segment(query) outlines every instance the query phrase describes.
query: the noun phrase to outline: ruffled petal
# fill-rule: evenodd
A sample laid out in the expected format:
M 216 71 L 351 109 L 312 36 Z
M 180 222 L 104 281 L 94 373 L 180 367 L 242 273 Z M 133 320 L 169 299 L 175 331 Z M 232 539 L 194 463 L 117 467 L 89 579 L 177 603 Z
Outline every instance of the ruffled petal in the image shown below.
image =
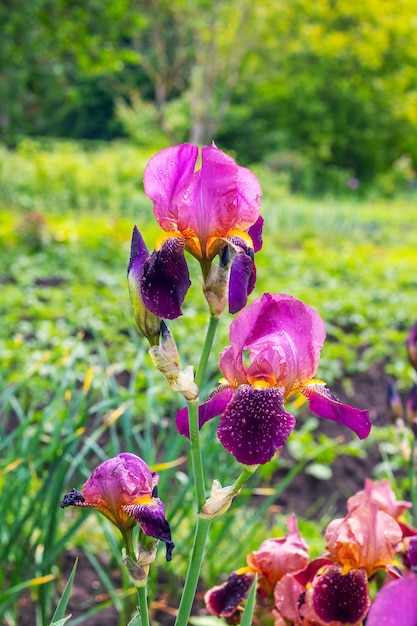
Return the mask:
M 391 565 L 395 556 L 395 546 L 402 540 L 402 532 L 400 527 L 391 515 L 379 509 L 376 503 L 368 501 L 360 504 L 349 512 L 343 519 L 336 519 L 332 520 L 325 531 L 326 549 L 332 559 L 343 566 L 345 572 L 351 569 L 365 569 L 369 576 L 374 574 L 377 569 L 384 568 Z
M 368 410 L 361 410 L 342 403 L 335 397 L 325 385 L 316 383 L 312 383 L 299 390 L 308 400 L 309 406 L 311 411 L 321 417 L 332 420 L 345 425 L 358 435 L 359 439 L 364 439 L 369 435 L 371 428 L 371 422 Z
M 344 625 L 348 624 L 354 626 L 360 624 L 367 614 L 370 604 L 366 572 L 362 569 L 352 570 L 346 574 L 342 574 L 340 566 L 333 566 L 326 570 L 322 575 L 318 574 L 307 592 L 306 597 L 307 602 L 319 619 L 321 624 L 337 624 Z
M 184 255 L 184 242 L 182 238 L 173 237 L 166 240 L 159 250 L 153 252 L 151 256 L 145 262 L 142 280 L 142 295 L 145 306 L 156 315 L 161 318 L 174 319 L 182 315 L 181 306 L 191 283 L 187 264 Z
M 237 371 L 241 371 L 243 376 L 246 369 L 243 363 L 243 352 L 249 349 L 251 362 L 256 356 L 271 347 L 280 358 L 275 359 L 276 369 L 274 375 L 278 385 L 284 388 L 287 395 L 294 386 L 301 387 L 313 377 L 317 369 L 321 350 L 325 337 L 325 331 L 324 322 L 316 311 L 304 303 L 288 295 L 276 295 L 267 293 L 244 309 L 240 313 L 232 323 L 230 330 L 230 341 L 234 351 Z
M 174 544 L 171 539 L 171 533 L 169 524 L 165 517 L 165 510 L 162 501 L 158 498 L 152 498 L 149 504 L 137 504 L 127 505 L 123 507 L 126 514 L 138 522 L 144 534 L 162 541 L 166 543 L 166 560 L 169 561 L 172 557 L 172 552 L 174 548 Z
M 190 144 L 185 143 L 177 146 L 167 148 L 159 152 L 151 158 L 144 172 L 144 187 L 146 195 L 153 201 L 155 216 L 162 229 L 166 231 L 177 230 L 181 231 L 179 207 L 184 196 L 187 201 L 187 187 L 193 174 L 198 155 L 198 147 Z
M 308 563 L 308 546 L 300 535 L 295 514 L 292 514 L 287 520 L 287 524 L 289 532 L 284 538 L 269 538 L 262 542 L 258 549 L 247 556 L 247 564 L 260 574 L 259 584 L 269 596 L 272 592 L 276 584 L 285 574 L 294 573 L 305 569 Z
M 235 391 L 234 389 L 222 385 L 212 393 L 208 400 L 199 406 L 199 428 L 201 428 L 206 422 L 222 413 L 231 399 Z M 188 408 L 185 407 L 176 414 L 176 424 L 179 433 L 189 438 Z
M 249 169 L 239 166 L 238 169 L 238 206 L 239 212 L 237 221 L 235 223 L 235 227 L 246 230 L 254 224 L 258 220 L 261 204 L 260 199 L 262 192 L 259 182 L 253 173 Z
M 248 230 L 248 235 L 252 238 L 254 252 L 256 253 L 261 250 L 263 242 L 262 239 L 262 233 L 264 221 L 263 217 L 259 216 L 257 220 Z
M 213 236 L 222 237 L 234 226 L 239 218 L 239 209 L 237 200 L 238 186 L 238 167 L 233 159 L 213 146 L 202 148 L 202 162 L 199 195 L 200 201 L 194 209 L 197 221 L 196 228 L 201 241 L 207 242 L 209 237 Z
M 247 572 L 240 574 L 233 572 L 225 583 L 211 589 L 205 594 L 204 598 L 207 609 L 213 615 L 220 617 L 230 617 L 239 611 L 239 607 L 242 601 L 246 599 L 254 579 L 254 572 Z
M 253 250 L 249 248 L 246 250 L 235 246 L 236 252 L 233 259 L 230 271 L 228 300 L 229 302 L 229 313 L 233 314 L 238 312 L 246 305 L 249 294 L 252 292 L 256 281 L 256 270 L 253 258 Z
M 416 626 L 417 622 L 417 574 L 411 574 L 400 579 L 390 582 L 379 590 L 369 612 L 365 626 Z
M 283 389 L 271 388 L 259 390 L 255 389 L 249 385 L 242 385 L 237 390 L 225 410 L 220 421 L 218 429 L 218 436 L 221 443 L 240 463 L 248 465 L 263 464 L 269 461 L 278 449 L 284 445 L 295 424 L 295 420 L 293 416 L 285 411 L 283 404 Z

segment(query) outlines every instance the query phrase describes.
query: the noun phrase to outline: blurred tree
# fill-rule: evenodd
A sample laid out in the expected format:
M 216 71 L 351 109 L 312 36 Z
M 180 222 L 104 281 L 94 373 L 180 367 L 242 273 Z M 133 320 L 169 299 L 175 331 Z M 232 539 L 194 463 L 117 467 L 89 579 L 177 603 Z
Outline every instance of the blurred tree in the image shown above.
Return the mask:
M 258 3 L 255 23 L 259 40 L 258 48 L 245 65 L 245 81 L 235 93 L 231 113 L 222 130 L 222 138 L 234 145 L 243 123 L 247 125 L 252 159 L 262 158 L 267 152 L 296 151 L 308 158 L 313 167 L 323 168 L 333 166 L 347 170 L 362 180 L 369 178 L 391 166 L 404 152 L 409 153 L 417 166 L 417 20 L 415 0 L 361 0 L 360 4 L 347 0 L 281 0 Z M 245 142 L 246 152 L 248 136 L 240 139 Z M 231 119 L 235 113 L 238 121 Z
M 47 133 L 53 121 L 55 110 L 76 107 L 83 97 L 78 88 L 79 83 L 85 82 L 107 73 L 116 80 L 127 62 L 137 62 L 137 56 L 128 43 L 129 35 L 144 26 L 140 14 L 132 10 L 136 0 L 31 0 L 3 0 L 0 6 L 0 56 L 1 62 L 0 99 L 2 105 L 0 117 L 0 134 L 7 141 L 13 141 L 16 136 L 40 132 Z

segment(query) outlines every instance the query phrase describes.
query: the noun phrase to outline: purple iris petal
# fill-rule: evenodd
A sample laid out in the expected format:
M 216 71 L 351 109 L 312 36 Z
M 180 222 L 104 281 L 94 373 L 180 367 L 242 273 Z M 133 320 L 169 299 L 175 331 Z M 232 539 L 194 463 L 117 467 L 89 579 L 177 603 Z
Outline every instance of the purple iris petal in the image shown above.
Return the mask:
M 324 624 L 336 622 L 354 625 L 361 623 L 368 611 L 370 601 L 368 591 L 367 573 L 362 569 L 350 571 L 346 574 L 342 574 L 340 566 L 333 566 L 312 582 L 312 607 L 319 618 Z
M 274 373 L 277 385 L 284 387 L 287 394 L 295 386 L 302 386 L 313 377 L 317 369 L 321 350 L 325 337 L 325 327 L 320 315 L 313 309 L 304 303 L 288 295 L 278 295 L 266 293 L 240 312 L 239 316 L 232 322 L 230 330 L 230 342 L 234 350 L 236 361 L 236 369 L 241 372 L 241 377 L 245 377 L 246 369 L 243 364 L 243 350 L 249 350 L 251 361 L 255 359 L 257 354 L 264 352 L 265 348 L 272 347 L 280 355 L 279 366 Z M 220 360 L 220 369 L 222 365 Z
M 184 256 L 184 239 L 174 237 L 167 239 L 159 250 L 154 252 L 145 262 L 142 280 L 142 294 L 145 306 L 156 315 L 162 318 L 174 319 L 182 315 L 181 306 L 191 283 L 187 266 Z
M 129 293 L 134 317 L 138 328 L 148 339 L 152 346 L 158 344 L 161 329 L 161 319 L 148 309 L 143 301 L 142 288 L 142 283 L 144 267 L 146 261 L 149 257 L 149 253 L 142 236 L 136 225 L 133 230 L 131 245 L 131 253 L 127 272 L 128 278 Z
M 257 220 L 248 230 L 248 234 L 252 239 L 254 251 L 255 253 L 261 250 L 262 246 L 262 233 L 264 221 L 263 217 L 259 216 Z
M 144 185 L 145 193 L 154 202 L 154 214 L 162 229 L 169 231 L 181 230 L 181 218 L 179 214 L 178 207 L 183 197 L 187 197 L 186 189 L 193 174 L 195 165 L 198 155 L 198 147 L 190 144 L 184 144 L 167 148 L 159 152 L 151 158 L 145 170 L 144 177 Z
M 206 593 L 204 598 L 207 608 L 210 613 L 219 617 L 230 617 L 236 613 L 241 602 L 246 599 L 254 579 L 254 572 L 248 572 L 241 574 L 233 572 L 225 583 L 211 589 Z
M 249 385 L 241 385 L 236 391 L 223 414 L 218 427 L 218 436 L 221 443 L 240 463 L 248 465 L 263 464 L 269 461 L 278 449 L 284 445 L 295 424 L 295 420 L 293 416 L 285 411 L 283 404 L 284 390 L 280 388 L 255 389 Z
M 211 419 L 219 415 L 223 412 L 233 395 L 235 390 L 229 387 L 223 387 L 221 386 L 213 392 L 208 400 L 199 406 L 199 429 L 205 423 Z M 186 407 L 178 412 L 176 416 L 176 424 L 179 433 L 189 438 L 189 431 L 188 408 Z
M 400 579 L 392 581 L 379 590 L 374 601 L 371 606 L 366 623 L 367 626 L 417 626 L 417 574 L 410 574 Z
M 255 223 L 258 218 L 260 209 L 260 198 L 262 195 L 262 191 L 259 182 L 253 173 L 249 169 L 239 166 L 238 169 L 238 205 L 239 211 L 236 226 L 242 230 L 246 230 Z
M 149 256 L 149 252 L 147 247 L 141 234 L 136 225 L 135 225 L 133 230 L 131 244 L 131 249 L 130 258 L 127 271 L 129 275 L 131 268 L 135 275 L 141 278 L 143 272 L 143 268 L 146 260 Z
M 410 565 L 412 570 L 417 573 L 417 536 L 414 536 L 410 538 L 409 543 L 409 547 L 408 554 Z
M 237 250 L 232 262 L 229 281 L 229 313 L 234 314 L 241 310 L 246 304 L 249 295 L 253 290 L 256 280 L 256 271 L 253 259 L 253 249 L 247 251 L 236 246 Z
M 158 498 L 152 498 L 151 504 L 137 504 L 127 505 L 123 507 L 125 513 L 137 521 L 145 535 L 161 540 L 166 543 L 166 560 L 169 561 L 172 557 L 172 552 L 174 548 L 174 544 L 171 539 L 171 533 L 169 524 L 165 518 L 165 510 L 162 501 Z
M 325 385 L 319 384 L 310 384 L 299 391 L 308 399 L 309 406 L 311 411 L 321 417 L 332 420 L 345 425 L 358 435 L 359 439 L 364 439 L 369 435 L 371 428 L 371 423 L 368 411 L 358 409 L 342 403 L 335 397 Z

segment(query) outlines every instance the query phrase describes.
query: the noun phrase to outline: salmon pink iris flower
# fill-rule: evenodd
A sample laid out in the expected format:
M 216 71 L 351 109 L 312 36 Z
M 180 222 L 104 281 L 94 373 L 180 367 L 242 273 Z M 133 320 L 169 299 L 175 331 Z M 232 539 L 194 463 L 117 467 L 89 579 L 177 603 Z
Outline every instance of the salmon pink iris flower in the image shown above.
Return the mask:
M 61 506 L 63 508 L 70 506 L 83 507 L 93 507 L 99 511 L 124 533 L 138 524 L 145 535 L 161 540 L 166 543 L 166 558 L 170 561 L 174 545 L 171 539 L 170 527 L 165 517 L 165 511 L 163 503 L 157 496 L 158 474 L 152 472 L 147 465 L 141 458 L 129 453 L 122 453 L 100 464 L 85 483 L 80 493 L 74 489 L 64 496 Z
M 278 449 L 284 445 L 295 424 L 295 418 L 283 408 L 286 401 L 300 392 L 306 397 L 311 411 L 319 416 L 346 425 L 361 438 L 368 437 L 371 425 L 368 411 L 356 409 L 338 401 L 323 382 L 312 379 L 318 367 L 320 353 L 325 337 L 324 322 L 315 310 L 291 296 L 265 294 L 239 313 L 230 326 L 230 345 L 221 353 L 219 365 L 225 380 L 198 409 L 200 426 L 213 417 L 221 415 L 217 433 L 222 445 L 240 462 L 247 465 L 262 464 L 270 460 Z M 188 436 L 188 411 L 184 409 L 177 414 L 177 426 L 180 433 Z
M 228 299 L 230 313 L 236 313 L 245 305 L 249 293 L 253 290 L 256 276 L 254 254 L 262 247 L 261 235 L 263 220 L 260 216 L 260 203 L 261 189 L 258 181 L 251 171 L 236 164 L 232 159 L 213 145 L 201 149 L 201 169 L 195 170 L 199 152 L 197 146 L 188 143 L 160 150 L 149 162 L 144 173 L 144 186 L 146 195 L 152 200 L 155 217 L 164 232 L 158 240 L 152 254 L 145 259 L 146 248 L 135 230 L 128 273 L 135 275 L 129 279 L 140 286 L 141 297 L 146 308 L 159 317 L 171 319 L 181 316 L 181 306 L 190 284 L 189 274 L 184 255 L 185 249 L 200 262 L 204 282 L 207 278 L 214 258 L 217 254 L 229 268 Z

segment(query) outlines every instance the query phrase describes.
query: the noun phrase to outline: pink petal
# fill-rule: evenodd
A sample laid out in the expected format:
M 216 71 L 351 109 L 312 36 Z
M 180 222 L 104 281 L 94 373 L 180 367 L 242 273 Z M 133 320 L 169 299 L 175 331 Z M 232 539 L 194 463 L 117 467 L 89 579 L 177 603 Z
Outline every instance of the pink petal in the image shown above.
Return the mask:
M 230 334 L 230 341 L 233 348 L 236 360 L 236 369 L 242 372 L 246 370 L 243 364 L 243 350 L 249 350 L 251 360 L 255 360 L 257 355 L 269 348 L 275 351 L 279 358 L 275 359 L 275 377 L 278 385 L 284 387 L 287 394 L 295 386 L 301 386 L 313 377 L 318 367 L 320 353 L 325 337 L 325 329 L 323 321 L 316 311 L 302 302 L 288 295 L 277 295 L 265 294 L 241 311 L 231 325 Z
M 326 548 L 330 556 L 335 562 L 352 569 L 364 568 L 370 576 L 379 568 L 384 568 L 392 563 L 395 555 L 395 546 L 402 540 L 402 532 L 397 522 L 389 515 L 383 511 L 379 510 L 377 505 L 371 502 L 367 502 L 358 506 L 347 514 L 346 518 L 331 521 L 325 532 Z
M 308 547 L 304 540 L 300 536 L 295 515 L 294 513 L 287 519 L 287 524 L 290 532 L 284 538 L 271 538 L 264 541 L 257 550 L 247 556 L 247 562 L 251 566 L 261 575 L 260 584 L 267 594 L 271 593 L 277 582 L 286 574 L 297 572 L 304 569 L 307 565 L 308 561 Z M 264 587 L 265 579 L 268 583 L 268 590 Z
M 230 229 L 236 225 L 239 218 L 239 209 L 237 200 L 238 186 L 238 167 L 231 157 L 214 147 L 203 147 L 202 152 L 202 158 L 201 177 L 199 183 L 199 201 L 193 209 L 195 216 L 195 228 L 201 242 L 206 242 L 210 236 L 222 237 L 226 235 Z
M 260 199 L 262 192 L 259 182 L 253 173 L 249 169 L 238 166 L 238 207 L 239 211 L 237 221 L 233 227 L 245 231 L 257 221 L 259 216 L 261 203 Z
M 151 158 L 145 170 L 144 177 L 144 185 L 145 193 L 154 202 L 154 214 L 162 229 L 166 231 L 178 231 L 180 222 L 179 207 L 183 200 L 187 200 L 187 187 L 193 174 L 198 154 L 198 147 L 186 143 L 181 145 L 167 148 L 159 152 Z

